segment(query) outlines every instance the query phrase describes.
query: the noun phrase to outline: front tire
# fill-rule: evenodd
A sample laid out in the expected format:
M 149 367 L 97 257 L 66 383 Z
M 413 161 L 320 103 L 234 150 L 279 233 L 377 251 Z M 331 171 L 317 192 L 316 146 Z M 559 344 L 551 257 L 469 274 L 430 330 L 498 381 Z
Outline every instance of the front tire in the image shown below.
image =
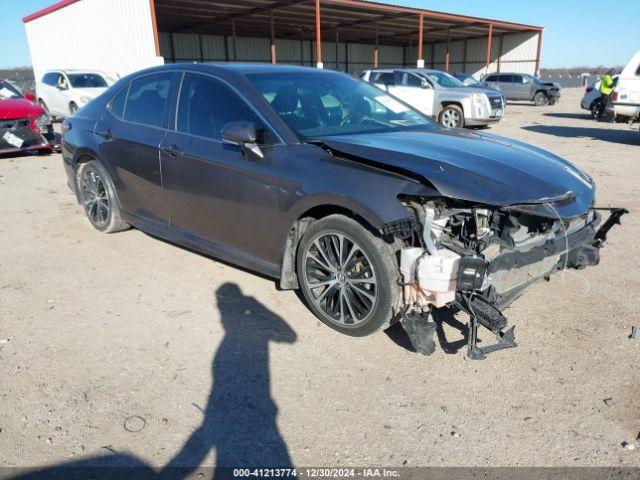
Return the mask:
M 536 106 L 544 106 L 549 104 L 549 100 L 548 97 L 544 92 L 540 91 L 535 94 L 533 100 Z
M 81 165 L 77 174 L 79 197 L 87 216 L 93 227 L 104 233 L 112 233 L 128 229 L 129 225 L 121 218 L 120 209 L 112 182 L 108 173 L 99 161 L 92 160 Z
M 443 108 L 438 117 L 438 122 L 442 128 L 464 128 L 464 113 L 460 107 L 456 105 L 448 105 Z
M 69 106 L 70 115 L 74 115 L 77 112 L 78 108 L 77 104 L 73 102 L 71 102 Z
M 298 247 L 296 263 L 298 277 L 303 296 L 312 312 L 324 323 L 333 329 L 351 336 L 365 336 L 388 327 L 393 320 L 395 308 L 398 304 L 400 294 L 398 264 L 393 246 L 371 232 L 355 220 L 341 215 L 332 215 L 314 222 L 306 232 Z

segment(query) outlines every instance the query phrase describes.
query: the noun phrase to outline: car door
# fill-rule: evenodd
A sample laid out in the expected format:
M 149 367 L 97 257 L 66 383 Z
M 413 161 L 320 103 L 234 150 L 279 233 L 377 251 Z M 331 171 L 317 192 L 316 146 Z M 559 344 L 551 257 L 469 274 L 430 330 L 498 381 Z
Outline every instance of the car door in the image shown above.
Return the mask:
M 514 84 L 514 79 L 513 75 L 507 74 L 499 74 L 498 77 L 498 82 L 499 88 L 503 93 L 507 99 L 514 100 L 518 100 L 517 90 Z
M 210 248 L 224 257 L 245 266 L 255 265 L 256 259 L 273 263 L 274 247 L 268 239 L 275 236 L 269 234 L 277 223 L 280 188 L 278 172 L 285 158 L 286 146 L 262 118 L 242 97 L 238 92 L 223 80 L 204 74 L 186 72 L 183 77 L 176 109 L 175 124 L 161 144 L 161 155 L 163 182 L 170 208 L 170 225 L 184 236 L 195 236 L 208 242 Z M 220 131 L 228 122 L 253 121 L 258 133 L 258 143 L 263 157 L 222 140 Z
M 429 116 L 433 115 L 434 107 L 434 92 L 433 88 L 429 82 L 419 76 L 409 72 L 396 71 L 394 74 L 394 84 L 388 86 L 388 92 L 392 95 L 402 100 L 424 114 Z
M 51 103 L 50 107 L 57 115 L 65 116 L 69 114 L 68 102 L 70 85 L 66 76 L 64 73 L 58 73 L 56 77 L 56 82 L 51 97 Z
M 57 72 L 48 72 L 43 76 L 42 81 L 37 84 L 37 92 L 38 98 L 44 102 L 49 112 L 53 114 L 51 99 L 56 91 L 55 86 L 57 79 Z
M 526 81 L 524 76 L 515 74 L 511 76 L 512 78 L 512 94 L 514 99 L 521 100 L 530 100 L 530 82 Z
M 164 194 L 160 166 L 159 145 L 167 133 L 166 127 L 171 96 L 175 91 L 179 77 L 178 72 L 163 72 L 140 76 L 133 80 L 116 95 L 110 103 L 107 112 L 96 124 L 94 133 L 100 139 L 99 157 L 104 160 L 114 181 L 119 201 L 124 211 L 142 221 L 146 221 L 149 228 L 168 226 L 169 215 Z

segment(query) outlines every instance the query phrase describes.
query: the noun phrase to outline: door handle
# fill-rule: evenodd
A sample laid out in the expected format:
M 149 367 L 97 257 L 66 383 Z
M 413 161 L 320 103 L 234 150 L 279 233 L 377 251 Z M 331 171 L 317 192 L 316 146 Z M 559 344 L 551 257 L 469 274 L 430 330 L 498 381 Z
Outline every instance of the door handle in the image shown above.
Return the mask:
M 93 132 L 97 135 L 107 140 L 113 139 L 114 137 L 112 131 L 109 129 L 106 130 L 98 131 Z
M 178 148 L 178 146 L 174 144 L 170 145 L 164 145 L 160 147 L 160 150 L 165 153 L 171 156 L 175 157 L 184 155 L 184 152 Z

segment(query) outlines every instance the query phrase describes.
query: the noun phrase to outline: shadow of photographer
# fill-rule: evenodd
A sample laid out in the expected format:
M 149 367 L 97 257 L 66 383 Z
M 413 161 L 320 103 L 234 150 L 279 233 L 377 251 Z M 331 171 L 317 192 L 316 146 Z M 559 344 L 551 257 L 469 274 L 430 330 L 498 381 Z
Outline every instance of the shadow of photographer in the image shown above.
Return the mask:
M 86 458 L 78 461 L 18 473 L 13 479 L 29 480 L 58 479 L 166 479 L 205 478 L 198 475 L 204 468 L 200 467 L 209 453 L 215 449 L 216 459 L 214 478 L 233 478 L 233 468 L 293 468 L 286 443 L 279 432 L 276 421 L 278 408 L 271 395 L 271 382 L 269 366 L 269 346 L 270 342 L 295 343 L 297 336 L 285 321 L 252 297 L 244 296 L 236 284 L 226 283 L 215 292 L 225 334 L 212 362 L 213 383 L 201 424 L 191 434 L 178 452 L 163 469 L 156 470 L 137 457 L 126 453 Z

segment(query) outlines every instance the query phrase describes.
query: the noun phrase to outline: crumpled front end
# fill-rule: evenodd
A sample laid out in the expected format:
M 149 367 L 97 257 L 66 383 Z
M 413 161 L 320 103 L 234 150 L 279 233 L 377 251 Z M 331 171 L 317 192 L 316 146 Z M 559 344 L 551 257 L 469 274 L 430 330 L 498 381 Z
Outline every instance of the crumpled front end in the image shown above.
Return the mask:
M 563 218 L 559 212 L 559 205 L 564 199 L 544 203 L 499 207 L 491 207 L 447 200 L 403 199 L 404 203 L 414 214 L 418 228 L 410 242 L 413 246 L 402 249 L 400 256 L 400 270 L 403 280 L 404 306 L 404 319 L 415 319 L 434 308 L 455 306 L 470 315 L 469 354 L 470 358 L 483 358 L 489 351 L 516 346 L 513 328 L 506 330 L 508 321 L 501 312 L 537 280 L 546 279 L 565 269 L 579 269 L 598 264 L 600 251 L 612 226 L 620 222 L 620 217 L 628 212 L 624 209 L 602 209 L 590 208 L 579 217 Z M 478 324 L 486 327 L 496 335 L 498 342 L 494 347 L 479 349 L 476 344 Z M 603 222 L 603 212 L 607 217 Z
M 56 141 L 56 135 L 54 131 L 50 117 L 45 114 L 41 114 L 38 118 L 34 119 L 29 117 L 0 120 L 0 154 L 4 154 L 33 151 L 42 150 L 49 150 L 55 147 Z

